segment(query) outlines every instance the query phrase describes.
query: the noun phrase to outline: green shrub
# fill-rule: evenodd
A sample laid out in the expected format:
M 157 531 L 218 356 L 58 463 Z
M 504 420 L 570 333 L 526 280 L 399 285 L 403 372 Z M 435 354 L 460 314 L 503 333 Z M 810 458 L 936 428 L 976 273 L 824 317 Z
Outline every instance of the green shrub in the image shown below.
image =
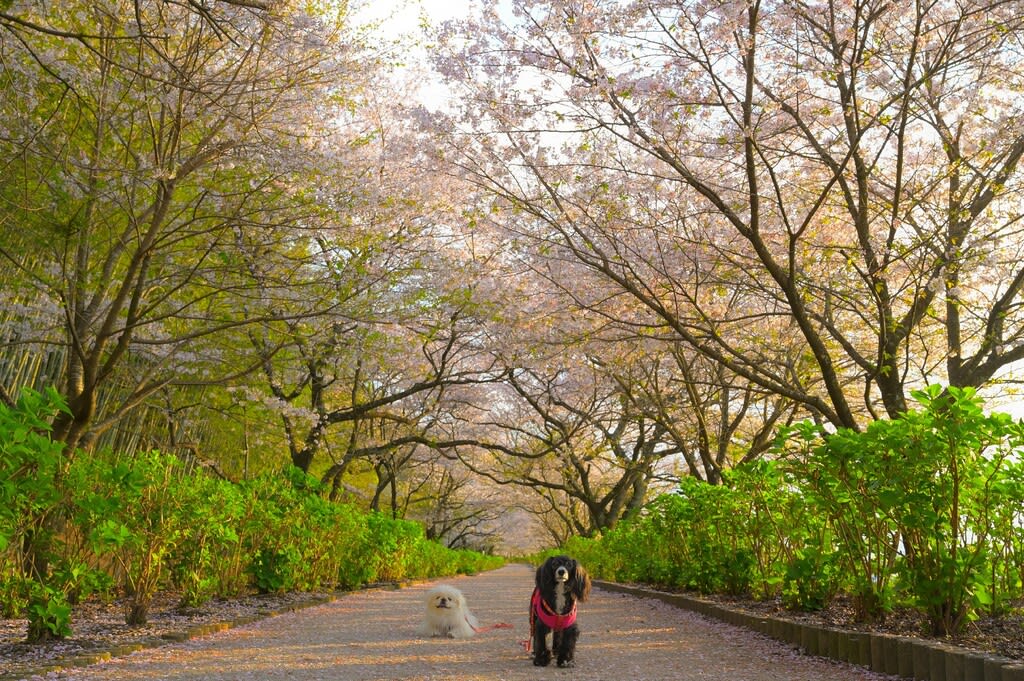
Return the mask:
M 14 619 L 21 615 L 27 605 L 27 586 L 21 572 L 11 555 L 0 552 L 0 618 L 7 619 Z
M 53 638 L 62 639 L 71 634 L 71 612 L 72 608 L 63 592 L 43 585 L 38 582 L 31 582 L 30 587 L 27 611 L 30 629 L 30 638 L 37 641 L 40 636 L 33 636 L 32 626 L 41 626 L 46 628 L 46 634 L 41 638 Z
M 915 598 L 928 617 L 934 633 L 945 635 L 957 633 L 983 607 L 993 603 L 992 565 L 998 550 L 995 521 L 1000 514 L 997 507 L 1021 498 L 1011 481 L 1016 475 L 1007 473 L 1020 467 L 1020 457 L 1024 449 L 1024 427 L 1004 414 L 984 414 L 974 390 L 932 386 L 928 390 L 913 393 L 925 409 L 908 413 L 904 418 L 887 423 L 878 439 L 881 446 L 899 443 L 903 475 L 892 481 L 893 512 L 903 532 L 906 578 Z
M 788 461 L 789 469 L 813 515 L 828 522 L 831 532 L 827 535 L 835 544 L 835 555 L 848 579 L 854 600 L 858 619 L 868 621 L 881 619 L 892 607 L 892 581 L 899 556 L 901 532 L 888 504 L 892 498 L 885 482 L 895 476 L 893 456 L 866 448 L 863 434 L 848 429 L 825 435 L 815 424 L 802 423 L 792 430 L 793 454 Z M 800 572 L 807 561 L 816 562 L 832 553 L 832 546 L 813 546 L 801 551 L 801 557 L 791 560 L 788 569 Z M 808 594 L 818 589 L 811 585 Z
M 834 596 L 838 586 L 839 572 L 835 553 L 822 550 L 821 546 L 808 546 L 794 552 L 786 564 L 783 578 L 782 599 L 784 606 L 791 610 L 810 611 L 820 611 L 829 604 Z
M 403 520 L 397 520 L 381 513 L 371 513 L 368 517 L 368 522 L 370 549 L 370 561 L 374 568 L 374 581 L 388 582 L 408 579 L 411 573 L 410 568 L 415 557 L 414 547 L 420 542 L 426 541 L 423 527 L 417 523 Z
M 25 549 L 23 560 L 7 561 L 8 566 L 17 563 L 20 567 L 6 576 L 0 594 L 4 601 L 2 609 L 9 612 L 19 610 L 24 601 L 29 623 L 28 640 L 32 642 L 64 637 L 71 631 L 67 593 L 75 587 L 59 581 L 62 576 L 50 570 L 63 551 L 58 531 L 65 515 L 65 495 L 64 478 L 69 461 L 63 444 L 50 439 L 50 419 L 59 412 L 68 410 L 57 392 L 51 388 L 43 392 L 23 389 L 13 409 L 0 402 L 0 554 L 14 546 Z
M 1018 470 L 1024 439 L 1024 428 L 1004 414 L 985 415 L 974 390 L 933 386 L 913 394 L 924 409 L 910 411 L 898 419 L 872 422 L 864 432 L 841 430 L 828 436 L 809 424 L 796 428 L 797 455 L 792 461 L 794 475 L 816 514 L 828 520 L 861 615 L 866 619 L 882 616 L 892 603 L 895 579 L 928 617 L 933 633 L 956 634 L 980 607 L 993 606 L 995 575 L 1007 573 L 996 562 L 1002 543 L 997 537 L 998 524 L 1008 530 L 1007 511 L 1022 498 Z
M 300 562 L 301 556 L 297 548 L 292 546 L 286 546 L 281 548 L 273 549 L 266 547 L 260 548 L 256 553 L 249 567 L 257 589 L 262 593 L 284 592 L 293 589 L 300 571 Z
M 155 591 L 172 585 L 182 590 L 182 605 L 197 606 L 212 596 L 231 597 L 250 590 L 270 591 L 352 588 L 374 581 L 394 581 L 475 572 L 500 566 L 504 559 L 468 551 L 455 551 L 426 539 L 420 524 L 362 512 L 351 505 L 327 501 L 318 482 L 293 467 L 283 475 L 266 475 L 237 485 L 187 468 L 181 460 L 152 451 L 127 458 L 108 451 L 80 456 L 71 463 L 47 436 L 47 422 L 62 405 L 56 393 L 25 392 L 14 410 L 0 404 L 0 571 L 0 612 L 6 616 L 28 615 L 32 640 L 67 636 L 74 603 L 92 593 L 112 594 L 117 586 L 129 596 L 128 623 L 143 623 Z M 35 544 L 48 567 L 45 580 L 24 574 L 20 551 L 25 543 Z
M 796 558 L 794 554 L 808 547 L 820 546 L 820 532 L 806 530 L 809 521 L 812 527 L 816 522 L 807 516 L 807 508 L 800 494 L 795 491 L 792 479 L 778 461 L 763 459 L 744 464 L 726 473 L 725 479 L 737 497 L 737 511 L 744 516 L 743 524 L 752 563 L 750 570 L 751 592 L 762 599 L 778 596 L 785 586 L 783 575 Z M 790 574 L 790 588 L 801 579 L 795 574 Z
M 157 591 L 165 585 L 172 552 L 185 537 L 194 517 L 186 505 L 181 480 L 187 476 L 179 459 L 153 451 L 141 453 L 129 460 L 116 462 L 100 470 L 96 487 L 82 512 L 90 517 L 92 542 L 101 553 L 113 557 L 124 579 L 124 590 L 130 597 L 126 617 L 127 625 L 146 624 L 150 604 Z M 101 512 L 95 519 L 90 516 Z
M 173 583 L 182 591 L 181 605 L 188 607 L 199 606 L 214 596 L 231 597 L 243 592 L 246 586 L 246 576 L 243 566 L 240 534 L 237 528 L 244 514 L 245 504 L 241 491 L 232 483 L 203 475 L 189 475 L 180 480 L 181 507 L 183 515 L 180 524 L 185 530 L 167 558 Z

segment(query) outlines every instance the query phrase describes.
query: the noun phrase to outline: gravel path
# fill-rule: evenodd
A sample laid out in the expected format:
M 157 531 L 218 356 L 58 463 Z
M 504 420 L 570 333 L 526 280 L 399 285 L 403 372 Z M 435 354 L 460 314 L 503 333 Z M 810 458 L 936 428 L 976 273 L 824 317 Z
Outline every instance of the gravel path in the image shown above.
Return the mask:
M 533 578 L 531 569 L 518 564 L 480 575 L 444 580 L 462 589 L 482 626 L 508 622 L 514 627 L 493 629 L 466 640 L 428 639 L 417 636 L 424 592 L 435 583 L 424 583 L 398 590 L 378 590 L 353 593 L 331 603 L 269 619 L 191 641 L 141 652 L 86 668 L 53 673 L 32 679 L 139 681 L 299 680 L 378 681 L 505 681 L 551 679 L 568 681 L 879 681 L 890 678 L 855 667 L 803 655 L 766 637 L 654 601 L 595 589 L 589 602 L 581 606 L 579 621 L 582 630 L 575 669 L 535 668 L 519 643 L 529 635 L 526 614 Z

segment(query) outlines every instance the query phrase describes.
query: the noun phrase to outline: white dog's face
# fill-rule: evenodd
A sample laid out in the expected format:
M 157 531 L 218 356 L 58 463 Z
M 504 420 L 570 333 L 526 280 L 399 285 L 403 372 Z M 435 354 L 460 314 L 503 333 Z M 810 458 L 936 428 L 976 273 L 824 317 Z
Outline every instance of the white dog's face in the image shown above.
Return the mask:
M 474 629 L 478 624 L 476 619 L 467 607 L 465 598 L 461 592 L 453 587 L 446 585 L 439 585 L 428 592 L 425 597 L 426 605 L 426 616 L 420 631 L 425 635 L 455 638 L 464 638 L 474 635 Z
M 436 609 L 440 611 L 449 610 L 458 611 L 462 610 L 464 603 L 462 594 L 453 589 L 439 588 L 428 593 L 428 607 Z

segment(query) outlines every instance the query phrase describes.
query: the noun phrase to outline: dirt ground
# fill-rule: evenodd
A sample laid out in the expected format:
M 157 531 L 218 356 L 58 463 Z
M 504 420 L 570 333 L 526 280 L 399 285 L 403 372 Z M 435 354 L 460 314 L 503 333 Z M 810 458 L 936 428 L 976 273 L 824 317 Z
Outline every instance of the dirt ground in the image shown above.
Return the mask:
M 150 649 L 88 667 L 29 677 L 34 680 L 127 681 L 311 680 L 378 681 L 504 681 L 552 679 L 590 681 L 879 681 L 890 678 L 859 668 L 805 655 L 765 637 L 648 599 L 596 590 L 581 608 L 578 620 L 582 631 L 574 669 L 536 668 L 520 643 L 528 637 L 527 608 L 532 586 L 532 571 L 526 566 L 514 565 L 480 575 L 443 580 L 462 589 L 483 627 L 509 623 L 513 627 L 489 629 L 468 640 L 422 638 L 415 633 L 423 612 L 423 594 L 435 583 L 424 583 L 398 590 L 374 590 L 349 594 L 335 601 L 185 642 Z

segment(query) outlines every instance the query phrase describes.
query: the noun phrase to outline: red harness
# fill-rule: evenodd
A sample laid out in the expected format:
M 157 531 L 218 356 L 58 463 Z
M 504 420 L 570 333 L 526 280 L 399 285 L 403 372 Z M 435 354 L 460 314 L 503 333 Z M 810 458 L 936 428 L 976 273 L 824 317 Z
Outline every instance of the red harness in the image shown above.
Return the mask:
M 543 599 L 539 589 L 535 589 L 531 598 L 530 621 L 530 639 L 527 645 L 527 651 L 530 650 L 535 630 L 536 620 L 540 619 L 543 624 L 553 631 L 561 631 L 569 628 L 575 623 L 577 615 L 577 604 L 574 600 L 571 610 L 567 614 L 561 615 Z

